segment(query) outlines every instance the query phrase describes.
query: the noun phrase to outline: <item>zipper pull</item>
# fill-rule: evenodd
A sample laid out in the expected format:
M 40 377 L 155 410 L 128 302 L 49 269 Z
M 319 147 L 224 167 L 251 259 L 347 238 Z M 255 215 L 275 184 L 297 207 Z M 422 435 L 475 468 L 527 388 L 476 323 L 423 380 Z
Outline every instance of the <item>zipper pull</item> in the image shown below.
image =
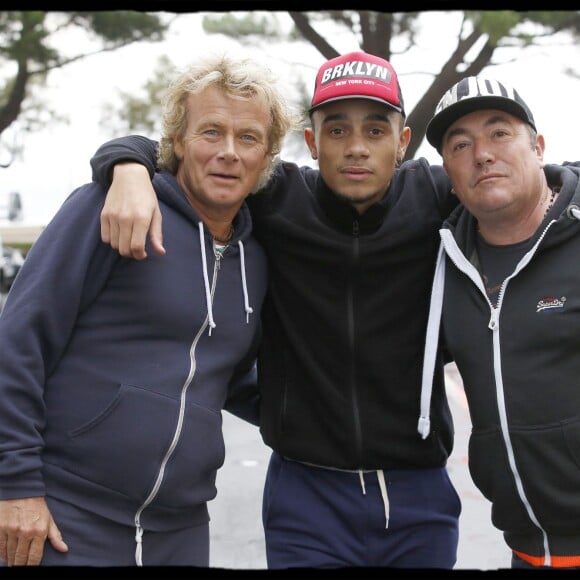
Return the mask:
M 214 254 L 216 263 L 215 264 L 217 270 L 219 271 L 221 266 L 221 261 L 223 256 L 221 251 L 214 246 Z
M 491 317 L 488 326 L 489 329 L 493 331 L 497 327 L 498 323 L 499 312 L 497 308 L 493 307 L 492 306 Z

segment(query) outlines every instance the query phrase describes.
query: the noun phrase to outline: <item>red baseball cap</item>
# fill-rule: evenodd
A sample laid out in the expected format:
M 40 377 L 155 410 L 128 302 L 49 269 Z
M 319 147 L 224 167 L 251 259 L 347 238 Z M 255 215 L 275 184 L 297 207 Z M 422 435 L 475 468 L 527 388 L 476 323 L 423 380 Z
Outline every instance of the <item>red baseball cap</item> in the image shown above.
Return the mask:
M 396 72 L 390 63 L 384 59 L 368 53 L 358 51 L 339 56 L 324 63 L 320 68 L 316 76 L 314 93 L 309 111 L 310 112 L 327 103 L 350 98 L 365 98 L 380 102 L 397 111 L 405 116 L 402 95 Z

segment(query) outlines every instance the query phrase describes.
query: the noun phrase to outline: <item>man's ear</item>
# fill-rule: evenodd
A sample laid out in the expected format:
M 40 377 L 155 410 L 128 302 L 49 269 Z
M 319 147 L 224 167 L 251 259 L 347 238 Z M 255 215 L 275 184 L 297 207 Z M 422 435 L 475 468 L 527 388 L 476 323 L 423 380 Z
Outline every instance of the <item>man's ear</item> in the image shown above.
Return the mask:
M 318 158 L 315 136 L 314 132 L 312 128 L 304 128 L 304 139 L 306 144 L 310 150 L 312 159 L 317 160 Z
M 545 164 L 543 158 L 544 153 L 545 149 L 545 140 L 543 134 L 537 134 L 535 147 L 536 155 L 540 162 L 540 167 L 544 167 Z
M 411 128 L 407 126 L 404 126 L 400 134 L 397 155 L 397 162 L 401 163 L 404 159 L 407 148 L 411 139 Z

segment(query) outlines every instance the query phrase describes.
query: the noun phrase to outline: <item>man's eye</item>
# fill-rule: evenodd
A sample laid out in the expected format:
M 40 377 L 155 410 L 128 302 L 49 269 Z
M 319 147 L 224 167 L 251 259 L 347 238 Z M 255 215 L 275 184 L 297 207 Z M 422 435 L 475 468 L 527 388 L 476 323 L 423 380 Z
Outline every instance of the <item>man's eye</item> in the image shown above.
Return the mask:
M 465 142 L 458 142 L 454 144 L 453 143 L 452 150 L 455 151 L 460 151 L 466 148 L 467 147 L 467 143 Z

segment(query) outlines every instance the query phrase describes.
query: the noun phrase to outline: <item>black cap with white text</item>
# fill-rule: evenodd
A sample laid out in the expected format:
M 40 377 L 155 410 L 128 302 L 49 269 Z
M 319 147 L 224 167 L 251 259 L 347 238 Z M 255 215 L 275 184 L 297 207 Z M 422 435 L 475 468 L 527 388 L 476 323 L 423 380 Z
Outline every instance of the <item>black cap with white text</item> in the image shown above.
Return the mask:
M 484 109 L 496 109 L 504 111 L 524 121 L 536 130 L 535 122 L 530 109 L 515 89 L 504 83 L 496 80 L 473 76 L 464 78 L 448 90 L 439 101 L 433 117 L 427 126 L 426 137 L 429 143 L 441 153 L 442 140 L 448 128 L 459 118 L 474 111 Z

